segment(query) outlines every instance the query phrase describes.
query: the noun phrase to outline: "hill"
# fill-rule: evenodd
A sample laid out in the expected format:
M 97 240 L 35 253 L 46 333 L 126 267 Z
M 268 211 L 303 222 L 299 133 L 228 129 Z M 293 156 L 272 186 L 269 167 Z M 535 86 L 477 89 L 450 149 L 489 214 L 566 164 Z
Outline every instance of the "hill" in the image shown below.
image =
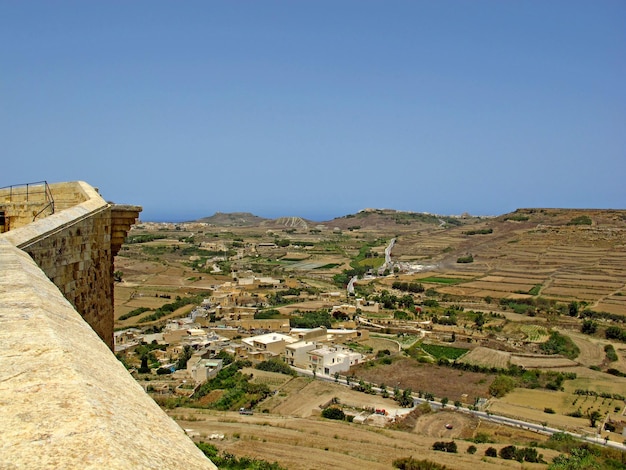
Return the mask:
M 194 222 L 206 223 L 217 226 L 231 226 L 242 227 L 257 226 L 268 220 L 248 212 L 240 212 L 228 213 L 216 212 L 214 215 L 193 221 Z

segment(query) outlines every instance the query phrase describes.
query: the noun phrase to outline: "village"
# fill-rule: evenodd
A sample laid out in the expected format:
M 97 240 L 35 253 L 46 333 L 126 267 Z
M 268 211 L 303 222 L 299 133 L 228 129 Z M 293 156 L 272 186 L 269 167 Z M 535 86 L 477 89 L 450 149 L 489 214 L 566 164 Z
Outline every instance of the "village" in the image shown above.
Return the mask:
M 334 321 L 332 327 L 292 328 L 288 318 L 255 319 L 261 308 L 250 305 L 258 302 L 258 294 L 250 294 L 253 289 L 274 288 L 280 285 L 280 281 L 270 278 L 247 278 L 224 283 L 185 316 L 168 320 L 161 332 L 144 334 L 139 327 L 115 331 L 115 353 L 126 356 L 142 343 L 159 347 L 152 349 L 153 360 L 151 369 L 155 377 L 144 383 L 159 394 L 170 393 L 190 395 L 190 383 L 197 386 L 215 376 L 224 365 L 218 354 L 223 351 L 234 358 L 248 360 L 255 364 L 269 360 L 280 360 L 301 373 L 333 377 L 347 374 L 352 366 L 366 361 L 376 355 L 356 351 L 352 347 L 364 351 L 369 348 L 358 345 L 370 338 L 370 330 L 360 327 L 359 313 L 380 311 L 378 303 L 355 299 L 353 304 L 333 304 L 343 296 L 338 292 L 323 294 L 317 300 L 281 307 L 281 312 L 329 310 Z M 179 368 L 179 357 L 190 354 L 183 369 Z M 399 344 L 389 340 L 390 347 L 395 346 L 394 354 L 399 353 Z M 371 328 L 371 322 L 363 320 L 364 324 Z

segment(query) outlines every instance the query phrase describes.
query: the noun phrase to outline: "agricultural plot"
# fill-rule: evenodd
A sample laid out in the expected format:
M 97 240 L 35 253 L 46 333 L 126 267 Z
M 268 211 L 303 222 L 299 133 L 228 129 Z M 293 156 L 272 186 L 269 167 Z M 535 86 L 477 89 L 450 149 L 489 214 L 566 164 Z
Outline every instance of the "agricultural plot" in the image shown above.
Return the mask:
M 472 350 L 458 361 L 460 362 L 474 365 L 478 365 L 486 367 L 504 369 L 508 368 L 511 356 L 511 353 L 492 349 L 480 346 Z
M 372 335 L 369 339 L 360 342 L 359 344 L 372 348 L 373 353 L 380 351 L 389 350 L 392 354 L 396 354 L 400 351 L 401 347 L 398 341 L 386 338 L 378 337 Z
M 490 400 L 489 411 L 540 423 L 545 422 L 550 426 L 582 433 L 594 433 L 594 429 L 589 427 L 588 413 L 594 410 L 599 412 L 602 417 L 609 415 L 621 415 L 624 409 L 624 400 L 613 395 L 623 395 L 626 388 L 626 379 L 614 377 L 582 367 L 566 369 L 579 375 L 575 380 L 568 380 L 563 383 L 564 391 L 553 391 L 538 389 L 516 389 L 502 398 Z M 567 416 L 580 411 L 581 417 Z M 544 412 L 546 408 L 552 409 L 554 414 Z M 576 392 L 589 391 L 588 395 Z M 601 393 L 609 396 L 602 397 Z
M 617 377 L 581 366 L 575 368 L 565 369 L 569 372 L 573 372 L 577 374 L 577 378 L 573 380 L 565 381 L 563 385 L 566 392 L 571 393 L 578 389 L 591 390 L 600 393 L 605 393 L 626 395 L 626 377 Z
M 519 366 L 528 369 L 543 369 L 564 368 L 576 366 L 579 363 L 561 356 L 537 355 L 528 355 L 512 354 L 510 360 L 511 365 Z
M 566 413 L 573 412 L 577 409 L 570 404 L 577 398 L 573 395 L 563 392 L 534 389 L 515 389 L 504 397 L 490 400 L 488 408 L 490 412 L 539 424 L 544 422 L 548 426 L 579 433 L 593 433 L 593 429 L 589 427 L 589 420 L 585 418 L 577 418 L 565 415 Z M 556 412 L 552 414 L 543 412 L 548 407 Z
M 598 366 L 602 364 L 605 359 L 606 355 L 603 349 L 605 342 L 600 342 L 590 337 L 578 332 L 559 330 L 560 333 L 565 334 L 573 341 L 575 345 L 579 348 L 580 352 L 576 359 L 579 364 L 586 366 Z
M 293 378 L 291 376 L 274 372 L 264 371 L 256 369 L 250 368 L 244 368 L 241 373 L 248 374 L 252 374 L 253 377 L 251 381 L 253 383 L 259 383 L 267 385 L 272 389 L 278 389 L 283 386 Z
M 428 276 L 419 279 L 420 282 L 450 285 L 458 284 L 466 281 L 465 279 L 439 276 Z
M 605 298 L 597 302 L 595 309 L 597 310 L 615 314 L 620 314 L 626 316 L 626 294 L 620 295 L 622 296 L 613 295 Z
M 378 395 L 371 395 L 355 391 L 342 385 L 303 377 L 298 377 L 290 380 L 279 389 L 278 394 L 271 397 L 258 405 L 258 409 L 266 409 L 270 412 L 286 416 L 309 417 L 318 413 L 322 406 L 330 402 L 333 398 L 337 398 L 342 406 L 355 409 L 370 408 L 385 409 L 392 413 L 401 413 L 407 410 L 399 409 L 397 403 L 391 399 L 386 399 Z
M 525 341 L 530 342 L 537 343 L 541 343 L 547 341 L 550 335 L 548 331 L 543 327 L 536 325 L 521 325 L 520 330 L 525 334 Z
M 451 346 L 436 345 L 434 344 L 422 343 L 421 346 L 422 350 L 423 350 L 437 359 L 444 358 L 450 360 L 455 360 L 459 358 L 468 352 L 467 349 L 451 347 Z
M 464 288 L 469 288 L 479 290 L 488 290 L 511 293 L 527 293 L 534 287 L 535 283 L 523 282 L 510 282 L 506 281 L 498 282 L 493 282 L 480 280 L 478 281 L 470 282 L 463 285 Z
M 397 384 L 401 389 L 410 388 L 415 392 L 421 390 L 432 393 L 437 397 L 447 397 L 452 402 L 459 400 L 468 404 L 467 400 L 471 400 L 475 397 L 484 397 L 489 396 L 489 386 L 495 375 L 475 372 L 462 371 L 448 367 L 420 363 L 413 359 L 407 358 L 397 358 L 389 365 L 378 365 L 368 368 L 366 363 L 351 368 L 351 373 L 359 379 L 376 384 L 386 384 L 389 388 Z

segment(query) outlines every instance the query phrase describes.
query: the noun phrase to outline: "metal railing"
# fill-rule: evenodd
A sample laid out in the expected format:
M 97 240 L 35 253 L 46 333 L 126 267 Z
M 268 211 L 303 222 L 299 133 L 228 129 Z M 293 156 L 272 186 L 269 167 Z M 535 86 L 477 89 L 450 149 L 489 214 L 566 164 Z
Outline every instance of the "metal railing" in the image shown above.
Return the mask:
M 34 203 L 40 202 L 44 205 L 33 217 L 34 222 L 42 213 L 48 209 L 51 209 L 51 214 L 54 214 L 54 200 L 49 186 L 46 180 L 38 182 L 28 183 L 8 186 L 0 188 L 0 195 L 4 195 L 5 199 L 8 195 L 8 201 L 6 202 L 13 203 L 19 201 Z

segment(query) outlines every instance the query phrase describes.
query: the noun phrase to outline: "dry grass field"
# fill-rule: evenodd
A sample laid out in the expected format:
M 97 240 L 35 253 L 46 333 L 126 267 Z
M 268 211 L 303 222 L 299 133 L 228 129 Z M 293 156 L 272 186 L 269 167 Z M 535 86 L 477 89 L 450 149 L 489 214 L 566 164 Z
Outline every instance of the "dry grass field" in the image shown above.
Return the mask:
M 542 441 L 546 437 L 527 431 L 505 428 L 482 422 L 468 415 L 450 410 L 430 413 L 419 417 L 410 431 L 401 431 L 363 424 L 327 420 L 319 417 L 319 413 L 311 413 L 310 407 L 320 409 L 318 404 L 330 397 L 339 396 L 342 402 L 358 403 L 368 396 L 339 385 L 306 379 L 294 379 L 288 383 L 280 404 L 267 413 L 257 413 L 252 416 L 242 416 L 237 413 L 181 408 L 170 410 L 169 414 L 197 441 L 211 442 L 221 450 L 238 455 L 274 461 L 289 469 L 390 469 L 392 461 L 397 458 L 410 456 L 442 463 L 453 469 L 473 469 L 478 465 L 482 468 L 520 468 L 520 463 L 494 458 L 484 458 L 484 450 L 490 446 L 499 448 L 511 442 L 526 446 L 532 441 Z M 473 437 L 478 431 L 491 436 L 495 444 L 476 444 L 477 454 L 471 455 L 465 451 L 473 443 L 462 440 Z M 456 440 L 459 451 L 456 455 L 432 451 L 432 444 L 438 440 Z M 540 449 L 546 459 L 551 460 L 557 453 L 550 450 Z M 523 468 L 546 468 L 542 465 L 525 463 Z M 269 406 L 271 399 L 260 407 Z M 213 434 L 219 439 L 209 440 Z M 446 429 L 446 423 L 453 428 Z
M 188 429 L 194 440 L 210 442 L 223 451 L 278 463 L 291 470 L 361 469 L 388 470 L 392 467 L 392 461 L 397 458 L 413 456 L 420 459 L 426 459 L 444 464 L 450 468 L 460 470 L 472 470 L 477 467 L 498 469 L 505 468 L 520 469 L 520 463 L 494 458 L 484 458 L 484 450 L 492 444 L 478 444 L 476 454 L 472 455 L 465 452 L 472 443 L 457 441 L 460 453 L 452 454 L 433 451 L 430 446 L 439 438 L 413 433 L 376 428 L 365 425 L 327 420 L 319 418 L 287 418 L 275 415 L 251 416 L 242 417 L 235 413 L 218 413 L 192 409 L 177 409 L 170 413 L 184 429 Z M 542 449 L 543 456 L 549 459 L 555 456 L 556 452 Z M 225 435 L 223 440 L 207 440 L 212 434 Z M 525 464 L 524 468 L 546 468 L 540 464 Z M 444 429 L 445 419 L 437 423 Z
M 390 390 L 397 385 L 402 389 L 410 388 L 415 392 L 421 391 L 431 393 L 440 398 L 447 397 L 451 402 L 458 401 L 472 404 L 475 397 L 484 397 L 489 395 L 488 388 L 494 376 L 490 374 L 476 373 L 428 364 L 421 364 L 414 360 L 406 358 L 401 358 L 393 361 L 392 365 L 369 367 L 365 365 L 359 365 L 352 368 L 351 372 L 359 379 L 378 384 L 385 384 Z
M 473 349 L 459 360 L 459 362 L 479 365 L 487 367 L 508 368 L 510 364 L 511 356 L 510 352 L 496 350 L 484 347 L 478 347 Z

